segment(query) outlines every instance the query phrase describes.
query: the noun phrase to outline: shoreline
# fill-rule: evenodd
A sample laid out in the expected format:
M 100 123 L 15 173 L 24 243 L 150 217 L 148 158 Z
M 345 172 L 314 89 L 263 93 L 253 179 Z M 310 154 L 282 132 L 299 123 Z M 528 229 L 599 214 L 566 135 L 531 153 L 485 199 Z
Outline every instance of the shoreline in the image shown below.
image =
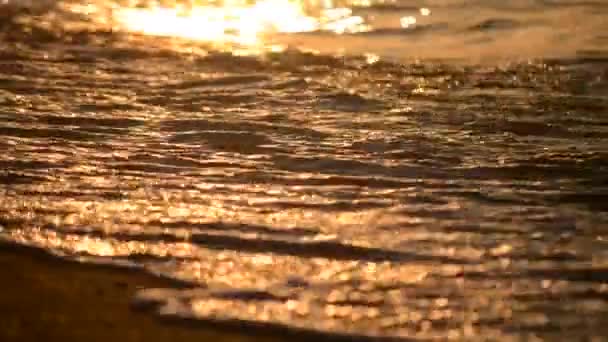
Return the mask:
M 216 329 L 206 324 L 182 324 L 164 320 L 151 312 L 143 312 L 132 307 L 132 298 L 139 288 L 175 287 L 175 282 L 138 271 L 113 266 L 82 264 L 76 261 L 65 260 L 51 255 L 43 250 L 0 242 L 0 268 L 3 274 L 0 287 L 0 318 L 2 322 L 0 333 L 0 342 L 27 341 L 88 341 L 92 342 L 123 341 L 127 342 L 142 341 L 150 342 L 181 341 L 268 342 L 281 340 L 280 335 L 275 337 L 260 335 L 258 331 L 248 336 L 247 331 L 235 332 L 220 327 Z

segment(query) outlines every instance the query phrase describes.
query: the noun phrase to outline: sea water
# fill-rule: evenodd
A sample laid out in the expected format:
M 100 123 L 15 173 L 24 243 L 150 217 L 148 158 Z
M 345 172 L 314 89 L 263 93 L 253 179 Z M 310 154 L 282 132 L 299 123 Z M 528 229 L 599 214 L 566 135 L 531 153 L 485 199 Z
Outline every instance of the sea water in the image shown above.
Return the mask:
M 163 315 L 220 323 L 238 323 L 251 329 L 275 328 L 368 339 L 548 340 L 601 340 L 608 335 L 608 13 L 608 1 L 491 0 L 221 1 L 0 1 L 0 240 L 42 248 L 54 254 L 84 262 L 115 264 L 179 280 L 190 288 L 142 290 L 135 301 L 156 304 Z

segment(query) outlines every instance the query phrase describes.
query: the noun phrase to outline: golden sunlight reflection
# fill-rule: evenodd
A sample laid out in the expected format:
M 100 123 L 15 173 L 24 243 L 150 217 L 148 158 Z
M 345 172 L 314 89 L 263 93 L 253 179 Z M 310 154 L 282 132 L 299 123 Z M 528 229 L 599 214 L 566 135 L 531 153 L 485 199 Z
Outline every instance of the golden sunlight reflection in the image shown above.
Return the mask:
M 401 26 L 404 28 L 408 28 L 411 26 L 415 25 L 417 21 L 415 17 L 411 16 L 405 16 L 400 19 Z
M 353 15 L 351 9 L 326 6 L 315 15 L 309 15 L 310 9 L 301 2 L 286 0 L 261 0 L 251 4 L 240 2 L 229 2 L 219 6 L 204 5 L 163 7 L 158 5 L 145 8 L 128 7 L 115 9 L 113 16 L 121 28 L 150 35 L 166 36 L 221 43 L 235 43 L 245 45 L 258 45 L 262 36 L 272 33 L 287 33 L 321 31 L 330 31 L 340 34 L 367 31 L 371 29 L 361 17 Z

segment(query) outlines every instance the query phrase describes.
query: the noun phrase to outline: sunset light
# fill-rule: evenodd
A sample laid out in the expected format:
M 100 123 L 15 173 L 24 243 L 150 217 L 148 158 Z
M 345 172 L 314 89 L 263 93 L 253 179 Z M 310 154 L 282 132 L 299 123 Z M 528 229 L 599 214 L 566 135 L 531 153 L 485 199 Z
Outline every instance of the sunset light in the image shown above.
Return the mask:
M 308 341 L 608 341 L 608 0 L 501 1 L 425 0 L 0 0 L 0 271 L 0 342 L 38 341 L 73 342 Z
M 274 33 L 289 33 L 319 31 L 328 31 L 340 34 L 365 31 L 369 30 L 361 17 L 352 15 L 352 11 L 347 8 L 326 8 L 320 11 L 317 16 L 307 14 L 302 3 L 285 0 L 263 0 L 251 5 L 241 3 L 227 4 L 220 6 L 177 6 L 169 7 L 155 6 L 147 8 L 121 8 L 115 11 L 114 18 L 120 26 L 128 30 L 150 35 L 178 37 L 196 40 L 223 43 L 235 43 L 245 45 L 254 45 L 260 42 L 260 37 Z

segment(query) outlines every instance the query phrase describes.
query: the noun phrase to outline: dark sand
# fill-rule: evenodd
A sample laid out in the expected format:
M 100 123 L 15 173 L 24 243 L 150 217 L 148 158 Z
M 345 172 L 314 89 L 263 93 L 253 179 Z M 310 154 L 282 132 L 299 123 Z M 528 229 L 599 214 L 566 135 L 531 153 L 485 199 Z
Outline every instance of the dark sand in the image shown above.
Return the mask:
M 226 328 L 219 330 L 200 324 L 181 322 L 169 322 L 160 319 L 149 312 L 142 312 L 132 309 L 131 300 L 138 287 L 157 287 L 170 286 L 172 282 L 139 272 L 107 266 L 94 266 L 71 262 L 52 257 L 42 251 L 0 243 L 0 342 L 25 341 L 105 341 L 123 342 L 144 341 L 148 342 L 179 341 L 265 342 L 283 340 L 266 336 L 249 336 L 244 329 L 239 333 L 229 332 Z

